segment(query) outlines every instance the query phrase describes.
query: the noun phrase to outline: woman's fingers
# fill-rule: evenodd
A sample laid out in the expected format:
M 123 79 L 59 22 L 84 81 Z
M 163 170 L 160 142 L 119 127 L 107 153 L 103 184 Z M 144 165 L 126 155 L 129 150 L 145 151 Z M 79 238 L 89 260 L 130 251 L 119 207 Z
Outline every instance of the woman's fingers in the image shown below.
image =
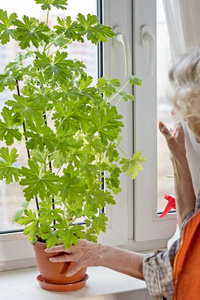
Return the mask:
M 82 265 L 78 263 L 79 259 L 78 257 L 74 257 L 76 256 L 72 253 L 68 254 L 64 254 L 56 256 L 49 258 L 49 259 L 52 263 L 65 262 L 69 262 L 67 263 L 73 262 L 71 263 L 76 263 L 75 266 L 74 265 L 71 270 L 69 267 L 69 272 L 67 272 L 66 277 L 70 277 L 74 275 L 76 273 L 83 267 Z M 54 249 L 53 250 L 54 252 Z
M 183 128 L 180 122 L 175 123 L 174 130 L 170 129 L 168 129 L 164 123 L 160 121 L 159 124 L 159 128 L 162 134 L 165 136 L 166 140 L 174 139 L 175 138 L 179 143 L 183 143 L 184 141 L 184 133 Z
M 159 128 L 161 132 L 165 138 L 169 149 L 170 151 L 170 155 L 171 159 L 174 159 L 179 161 L 184 158 L 186 157 L 186 151 L 185 146 L 184 133 L 183 128 L 180 122 L 175 122 L 175 126 L 174 130 L 170 129 L 170 130 L 167 128 L 165 124 L 160 121 L 159 124 Z
M 80 266 L 76 264 L 66 275 L 66 277 L 71 277 L 72 276 L 80 270 L 82 268 Z
M 45 249 L 45 252 L 48 253 L 63 252 L 69 253 L 70 251 L 70 249 L 67 249 L 63 246 L 65 245 L 59 245 L 54 247 L 53 247 L 49 249 Z
M 159 121 L 159 128 L 162 134 L 167 138 L 173 137 L 172 136 L 172 132 L 173 132 L 170 128 L 170 131 L 163 122 Z
M 172 142 L 174 139 L 174 132 L 171 128 L 170 131 L 166 126 L 165 124 L 160 121 L 159 124 L 159 128 L 161 132 L 164 136 L 168 144 L 168 147 L 171 140 Z
M 49 258 L 50 261 L 54 263 L 59 262 L 69 262 L 74 261 L 74 259 L 73 255 L 69 254 L 62 254 L 64 255 L 56 256 Z

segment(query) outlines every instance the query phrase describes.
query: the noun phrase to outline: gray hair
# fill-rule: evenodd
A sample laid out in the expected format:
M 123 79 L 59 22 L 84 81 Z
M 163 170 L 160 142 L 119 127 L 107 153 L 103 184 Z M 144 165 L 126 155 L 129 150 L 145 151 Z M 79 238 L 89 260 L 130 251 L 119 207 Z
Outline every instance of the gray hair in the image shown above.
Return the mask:
M 183 118 L 193 115 L 200 118 L 200 49 L 191 49 L 188 52 L 180 55 L 175 58 L 169 71 L 169 79 L 171 86 L 169 91 L 168 96 L 172 103 L 179 116 Z

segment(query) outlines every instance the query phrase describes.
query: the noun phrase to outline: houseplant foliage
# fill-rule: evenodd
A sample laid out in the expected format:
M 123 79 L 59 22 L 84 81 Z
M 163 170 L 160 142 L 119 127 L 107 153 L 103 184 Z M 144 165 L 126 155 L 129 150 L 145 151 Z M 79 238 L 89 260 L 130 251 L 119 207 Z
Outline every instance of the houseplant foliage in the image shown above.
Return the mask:
M 101 41 L 105 42 L 114 35 L 110 27 L 99 24 L 97 16 L 78 14 L 77 19 L 73 22 L 70 16 L 63 18 L 57 18 L 57 24 L 51 29 L 48 24 L 49 14 L 53 6 L 62 10 L 67 10 L 67 0 L 34 0 L 47 14 L 46 24 L 32 17 L 24 16 L 21 22 L 15 13 L 8 15 L 6 11 L 0 10 L 0 40 L 2 45 L 9 43 L 12 38 L 18 43 L 19 51 L 14 61 L 8 63 L 5 67 L 4 73 L 0 75 L 0 93 L 6 88 L 13 92 L 13 99 L 7 99 L 1 112 L 0 127 L 0 140 L 5 142 L 6 146 L 0 147 L 0 179 L 9 184 L 15 181 L 24 187 L 24 200 L 15 215 L 13 221 L 25 226 L 24 233 L 33 244 L 37 239 L 46 241 L 48 249 L 62 241 L 67 249 L 73 244 L 77 244 L 78 238 L 96 241 L 100 231 L 105 231 L 107 218 L 103 212 L 97 212 L 109 204 L 116 204 L 112 195 L 121 192 L 119 177 L 121 171 L 126 172 L 133 180 L 142 168 L 141 164 L 145 159 L 140 152 L 135 153 L 132 158 L 128 158 L 121 150 L 119 145 L 121 130 L 123 126 L 122 117 L 117 111 L 116 107 L 112 105 L 112 100 L 116 97 L 125 101 L 133 100 L 133 96 L 126 93 L 121 86 L 118 79 L 104 78 L 99 79 L 96 86 L 92 86 L 92 77 L 86 74 L 86 67 L 81 61 L 68 59 L 68 47 L 74 40 L 83 43 L 85 38 L 96 44 Z M 27 165 L 15 167 L 18 157 L 17 149 L 12 145 L 16 139 L 20 143 L 24 140 L 27 153 Z M 131 75 L 127 83 L 141 85 L 141 81 Z M 84 220 L 85 226 L 75 223 L 80 217 Z M 30 209 L 29 205 L 34 200 L 36 204 L 35 209 Z M 106 184 L 106 188 L 102 190 L 102 179 Z

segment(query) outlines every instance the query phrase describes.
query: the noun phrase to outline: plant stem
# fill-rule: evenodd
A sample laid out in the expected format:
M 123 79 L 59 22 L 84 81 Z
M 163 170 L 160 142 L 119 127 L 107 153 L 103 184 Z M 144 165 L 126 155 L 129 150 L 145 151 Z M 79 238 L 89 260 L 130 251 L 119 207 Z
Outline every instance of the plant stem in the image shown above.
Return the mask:
M 55 200 L 53 196 L 52 201 L 52 210 L 56 209 L 55 208 Z M 46 113 L 43 114 L 43 115 L 45 123 L 46 127 L 47 125 L 47 120 Z M 53 162 L 49 161 L 49 168 L 52 173 L 52 163 Z M 55 223 L 56 223 L 54 219 L 53 221 L 54 229 L 55 231 Z
M 57 172 L 57 176 L 58 175 L 62 167 L 61 165 Z
M 48 8 L 47 13 L 46 23 L 48 26 L 49 14 L 49 10 Z
M 71 41 L 68 43 L 63 45 L 63 46 L 56 50 L 52 53 L 50 54 L 52 55 L 63 48 L 72 43 L 72 41 Z
M 117 146 L 119 149 L 124 155 L 127 159 L 129 158 L 126 154 L 121 148 L 118 144 Z
M 30 53 L 33 58 L 35 59 L 35 57 L 32 52 L 31 50 L 27 50 L 28 55 Z
M 120 102 L 122 98 L 123 97 L 120 97 L 116 105 L 115 104 L 116 108 Z
M 16 80 L 17 86 L 17 93 L 20 98 L 20 90 L 18 80 Z M 35 197 L 36 204 L 37 210 L 38 212 L 39 210 L 39 205 L 37 197 Z M 26 132 L 26 128 L 25 121 L 23 121 L 23 126 L 24 134 Z M 26 147 L 28 156 L 29 160 L 31 156 L 30 157 L 30 152 Z M 27 138 L 27 137 L 25 137 L 25 141 L 29 140 Z
M 16 80 L 17 86 L 17 93 L 20 98 L 20 92 L 18 80 Z M 25 121 L 23 121 L 23 125 L 24 133 L 26 132 L 26 128 Z M 28 158 L 30 158 L 30 152 L 26 147 L 27 150 Z M 26 136 L 25 137 L 26 142 L 28 140 Z
M 48 47 L 45 47 L 44 51 L 45 51 L 51 47 L 54 43 L 54 42 L 60 38 L 60 36 L 58 36 L 55 40 L 48 45 Z M 69 42 L 64 45 L 64 46 L 68 45 L 72 43 L 72 41 L 69 41 Z M 64 47 L 62 45 L 62 47 L 58 49 L 59 50 Z M 56 50 L 56 51 L 57 51 L 58 50 Z
M 125 85 L 118 91 L 117 92 L 108 102 L 109 104 L 124 88 L 128 85 L 129 81 L 128 80 Z

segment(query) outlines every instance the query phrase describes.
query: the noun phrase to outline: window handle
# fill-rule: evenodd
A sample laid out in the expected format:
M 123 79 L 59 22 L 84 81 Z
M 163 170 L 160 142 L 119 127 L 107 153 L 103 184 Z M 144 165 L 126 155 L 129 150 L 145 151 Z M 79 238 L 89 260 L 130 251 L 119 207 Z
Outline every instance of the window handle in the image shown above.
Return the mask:
M 152 76 L 154 74 L 155 68 L 155 38 L 153 34 L 152 34 L 150 29 L 149 26 L 145 25 L 141 27 L 141 43 L 144 48 L 149 47 L 149 59 L 148 70 L 148 74 Z
M 122 33 L 121 34 L 121 30 L 119 26 L 117 26 L 113 28 L 113 32 L 114 31 L 116 35 L 114 36 L 113 41 L 114 48 L 118 49 L 122 47 L 123 47 L 124 51 L 125 63 L 125 76 L 127 77 L 132 74 L 132 64 L 131 53 L 129 41 L 126 35 Z

